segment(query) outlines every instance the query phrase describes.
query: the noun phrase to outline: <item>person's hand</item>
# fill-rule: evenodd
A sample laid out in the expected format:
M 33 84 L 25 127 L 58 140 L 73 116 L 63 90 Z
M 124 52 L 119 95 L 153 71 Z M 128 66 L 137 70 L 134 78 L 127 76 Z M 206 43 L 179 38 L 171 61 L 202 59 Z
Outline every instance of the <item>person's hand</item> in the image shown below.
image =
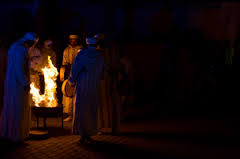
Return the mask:
M 67 81 L 68 83 L 71 87 L 75 87 L 76 84 L 75 83 L 71 83 L 69 80 Z

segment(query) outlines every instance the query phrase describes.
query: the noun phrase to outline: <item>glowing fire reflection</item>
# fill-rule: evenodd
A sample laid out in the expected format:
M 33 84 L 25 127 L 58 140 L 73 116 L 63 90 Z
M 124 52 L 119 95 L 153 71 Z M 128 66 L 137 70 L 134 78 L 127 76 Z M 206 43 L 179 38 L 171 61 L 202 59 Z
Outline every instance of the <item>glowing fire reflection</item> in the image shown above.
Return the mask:
M 56 90 L 57 86 L 56 81 L 58 74 L 57 68 L 53 65 L 51 60 L 49 55 L 48 58 L 48 66 L 44 67 L 42 70 L 42 71 L 44 75 L 45 89 L 45 93 L 42 95 L 40 95 L 40 89 L 36 88 L 34 83 L 32 82 L 30 86 L 30 93 L 32 94 L 32 98 L 35 105 L 35 106 L 39 107 L 41 106 L 52 107 L 56 107 L 58 104 L 56 96 Z

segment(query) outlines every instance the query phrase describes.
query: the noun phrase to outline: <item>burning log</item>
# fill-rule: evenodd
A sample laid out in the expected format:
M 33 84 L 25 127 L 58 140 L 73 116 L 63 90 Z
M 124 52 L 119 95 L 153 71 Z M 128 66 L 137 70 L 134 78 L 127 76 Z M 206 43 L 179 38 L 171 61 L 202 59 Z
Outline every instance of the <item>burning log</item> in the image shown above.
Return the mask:
M 40 84 L 40 93 L 42 96 L 45 92 L 45 88 L 44 75 L 39 75 L 39 79 L 40 83 L 39 86 Z

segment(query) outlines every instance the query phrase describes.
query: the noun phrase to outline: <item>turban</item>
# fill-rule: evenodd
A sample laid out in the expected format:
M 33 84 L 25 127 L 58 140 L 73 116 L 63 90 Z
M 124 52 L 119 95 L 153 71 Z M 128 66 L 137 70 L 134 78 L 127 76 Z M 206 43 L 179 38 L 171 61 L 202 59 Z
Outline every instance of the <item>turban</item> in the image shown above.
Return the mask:
M 69 35 L 69 39 L 78 39 L 79 38 L 78 35 Z
M 53 44 L 52 40 L 45 40 L 44 43 L 45 46 L 48 46 Z
M 95 36 L 94 34 L 94 38 L 98 39 L 99 37 L 99 35 L 97 33 Z
M 35 42 L 39 40 L 38 35 L 34 33 L 30 32 L 27 32 L 24 36 L 23 40 L 26 41 L 35 41 Z
M 96 44 L 97 42 L 97 40 L 95 38 L 91 37 L 87 38 L 86 39 L 86 44 Z

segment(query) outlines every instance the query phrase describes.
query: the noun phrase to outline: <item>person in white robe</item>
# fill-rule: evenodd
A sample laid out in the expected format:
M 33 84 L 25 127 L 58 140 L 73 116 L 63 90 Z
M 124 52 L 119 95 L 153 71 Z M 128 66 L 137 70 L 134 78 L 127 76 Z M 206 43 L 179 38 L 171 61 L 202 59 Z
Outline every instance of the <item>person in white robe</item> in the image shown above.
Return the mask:
M 99 35 L 95 35 L 95 37 L 97 40 L 97 51 L 101 52 L 102 55 L 104 59 L 104 69 L 103 78 L 101 78 L 99 90 L 100 90 L 99 98 L 98 113 L 98 135 L 100 135 L 106 132 L 111 132 L 112 130 L 112 106 L 109 101 L 110 101 L 110 96 L 112 95 L 108 93 L 110 93 L 109 85 L 111 84 L 109 79 L 108 72 L 109 71 L 108 62 L 109 60 L 105 53 L 104 47 L 103 46 L 104 42 L 102 38 L 101 40 L 99 37 Z
M 120 114 L 121 106 L 121 98 L 117 89 L 118 79 L 118 75 L 121 71 L 121 65 L 119 55 L 119 48 L 120 47 L 115 44 L 106 45 L 102 45 L 105 44 L 104 39 L 104 34 L 98 34 L 96 37 L 98 41 L 97 50 L 101 52 L 104 58 L 104 75 L 100 83 L 99 105 L 98 108 L 98 135 L 100 135 L 104 133 L 108 133 L 117 134 L 120 132 L 120 118 L 121 112 Z
M 31 118 L 30 107 L 28 101 L 29 87 L 30 89 L 29 82 L 29 59 L 28 50 L 34 43 L 39 37 L 35 34 L 30 32 L 25 34 L 25 36 L 13 44 L 11 46 L 8 52 L 8 63 L 4 86 L 4 103 L 2 112 L 0 116 L 0 136 L 4 138 L 10 139 L 11 141 L 18 142 L 22 142 L 28 137 L 30 128 Z
M 80 53 L 78 54 L 74 63 L 72 67 L 70 76 L 68 80 L 71 86 L 76 85 L 75 104 L 73 110 L 73 129 L 72 127 L 73 134 L 77 134 L 81 136 L 80 144 L 81 143 L 91 142 L 92 140 L 90 136 L 93 136 L 97 134 L 97 111 L 99 92 L 100 79 L 101 79 L 103 71 L 104 63 L 103 57 L 100 52 L 96 51 L 96 39 L 92 38 L 87 38 L 86 42 L 88 45 L 88 49 L 81 49 Z
M 57 55 L 53 48 L 53 41 L 50 39 L 44 41 L 44 46 L 41 50 L 42 58 L 43 58 L 41 66 L 43 69 L 46 65 L 47 67 L 48 61 L 48 56 L 52 57 L 51 58 L 51 60 L 54 66 L 57 67 L 57 57 L 56 57 Z
M 78 42 L 77 42 L 79 38 L 77 35 L 70 35 L 69 37 L 69 41 L 70 43 L 67 48 L 65 48 L 63 55 L 62 66 L 61 70 L 62 69 L 64 68 L 65 72 L 63 73 L 66 75 L 60 75 L 60 77 L 64 77 L 65 76 L 70 72 L 71 66 L 73 64 L 76 57 L 80 51 L 81 48 L 84 48 L 80 45 L 78 45 Z M 68 117 L 63 121 L 70 121 L 72 120 L 73 112 L 73 98 L 71 97 L 67 97 L 63 95 L 62 102 L 64 110 L 64 113 L 68 114 Z M 64 81 L 65 78 L 67 79 L 69 77 L 66 77 L 62 79 L 59 80 Z

